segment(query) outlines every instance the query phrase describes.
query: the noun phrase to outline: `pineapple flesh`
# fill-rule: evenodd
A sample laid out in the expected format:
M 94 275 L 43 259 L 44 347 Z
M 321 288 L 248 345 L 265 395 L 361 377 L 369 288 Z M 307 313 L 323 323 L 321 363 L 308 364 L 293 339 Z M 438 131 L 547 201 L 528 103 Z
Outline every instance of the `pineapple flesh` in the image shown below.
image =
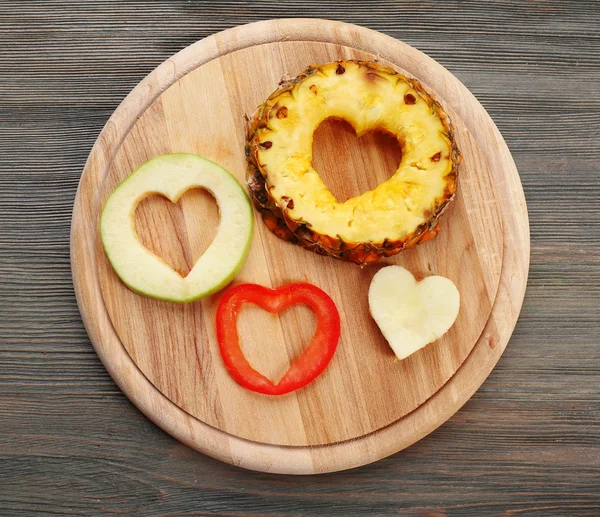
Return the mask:
M 440 214 L 456 192 L 457 169 L 461 156 L 454 140 L 452 125 L 447 115 L 418 82 L 376 63 L 361 61 L 339 61 L 323 65 L 310 67 L 298 77 L 282 83 L 248 121 L 246 153 L 249 165 L 247 179 L 250 194 L 265 223 L 279 237 L 321 254 L 329 255 L 363 265 L 397 253 L 437 235 Z M 351 124 L 359 137 L 369 131 L 383 131 L 395 136 L 402 147 L 402 159 L 394 175 L 374 189 L 341 203 L 337 201 L 312 166 L 313 133 L 320 123 L 329 118 L 343 119 Z

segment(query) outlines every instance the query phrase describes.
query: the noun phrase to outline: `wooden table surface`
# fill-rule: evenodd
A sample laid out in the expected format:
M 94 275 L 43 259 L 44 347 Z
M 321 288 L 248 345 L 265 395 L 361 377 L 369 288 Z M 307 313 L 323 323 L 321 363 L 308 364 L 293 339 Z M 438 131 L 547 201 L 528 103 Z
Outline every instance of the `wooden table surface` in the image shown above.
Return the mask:
M 448 516 L 599 516 L 600 512 L 600 167 L 600 5 L 597 1 L 532 0 L 528 1 L 280 1 L 58 1 L 0 2 L 0 516 L 60 515 L 255 516 L 377 515 Z M 403 452 L 366 467 L 337 474 L 303 478 L 251 473 L 217 462 L 177 442 L 144 417 L 116 387 L 95 354 L 81 322 L 73 292 L 69 261 L 69 231 L 73 200 L 84 162 L 103 124 L 130 89 L 158 64 L 190 43 L 223 29 L 262 18 L 316 16 L 361 24 L 399 38 L 434 57 L 465 83 L 491 114 L 508 143 L 521 174 L 529 209 L 532 241 L 530 280 L 522 314 L 507 350 L 489 379 L 460 412 L 434 433 Z

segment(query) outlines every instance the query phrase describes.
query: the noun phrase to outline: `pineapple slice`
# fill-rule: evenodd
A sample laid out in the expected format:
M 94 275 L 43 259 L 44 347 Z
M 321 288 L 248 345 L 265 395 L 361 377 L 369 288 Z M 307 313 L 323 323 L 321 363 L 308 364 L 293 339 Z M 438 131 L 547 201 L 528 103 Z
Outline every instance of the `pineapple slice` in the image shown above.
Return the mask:
M 371 282 L 368 297 L 371 314 L 397 357 L 403 359 L 432 342 L 438 339 L 450 329 L 458 315 L 460 304 L 459 291 L 451 280 L 441 276 L 430 276 L 418 283 L 410 272 L 400 266 L 388 266 L 378 271 Z
M 455 193 L 458 167 L 461 157 L 454 140 L 452 126 L 446 113 L 418 83 L 376 63 L 359 61 L 342 61 L 309 68 L 296 78 L 286 82 L 262 104 L 248 122 L 247 153 L 249 166 L 247 180 L 252 199 L 268 227 L 280 237 L 322 254 L 327 254 L 363 265 L 397 253 L 435 236 L 438 229 L 438 218 Z M 345 119 L 353 126 L 358 136 L 370 131 L 379 130 L 395 135 L 402 147 L 402 160 L 394 175 L 375 189 L 341 203 L 336 200 L 312 166 L 313 133 L 320 123 L 329 118 Z

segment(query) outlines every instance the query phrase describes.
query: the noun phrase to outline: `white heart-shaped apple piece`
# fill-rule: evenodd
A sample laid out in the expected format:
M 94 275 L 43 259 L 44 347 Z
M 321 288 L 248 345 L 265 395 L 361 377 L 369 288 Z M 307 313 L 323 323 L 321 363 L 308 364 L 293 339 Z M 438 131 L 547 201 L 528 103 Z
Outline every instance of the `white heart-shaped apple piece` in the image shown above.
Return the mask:
M 457 318 L 460 306 L 460 295 L 458 289 L 451 280 L 441 276 L 430 276 L 417 283 L 413 275 L 403 267 L 394 265 L 383 268 L 376 273 L 371 283 L 368 293 L 370 312 L 397 357 L 403 359 L 432 342 L 438 339 L 449 330 Z

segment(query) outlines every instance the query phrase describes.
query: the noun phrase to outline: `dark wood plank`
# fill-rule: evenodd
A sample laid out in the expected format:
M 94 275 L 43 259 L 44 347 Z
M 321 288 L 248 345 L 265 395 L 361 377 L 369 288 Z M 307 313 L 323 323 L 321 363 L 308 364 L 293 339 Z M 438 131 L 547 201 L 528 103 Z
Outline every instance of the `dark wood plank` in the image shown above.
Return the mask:
M 187 2 L 34 1 L 20 2 L 0 1 L 0 378 L 0 516 L 47 515 L 279 515 L 550 516 L 600 516 L 600 310 L 600 131 L 600 31 L 600 7 L 595 0 L 470 1 L 255 1 Z M 69 227 L 72 204 L 84 161 L 101 127 L 127 92 L 161 61 L 197 39 L 235 25 L 261 19 L 290 16 L 316 16 L 354 22 L 386 32 L 428 53 L 455 73 L 484 104 L 505 136 L 522 176 L 531 218 L 532 265 L 525 305 L 511 343 L 493 374 L 466 407 L 435 433 L 398 455 L 350 472 L 301 479 L 249 473 L 212 460 L 175 441 L 142 416 L 118 390 L 98 360 L 82 326 L 74 298 L 69 269 Z

